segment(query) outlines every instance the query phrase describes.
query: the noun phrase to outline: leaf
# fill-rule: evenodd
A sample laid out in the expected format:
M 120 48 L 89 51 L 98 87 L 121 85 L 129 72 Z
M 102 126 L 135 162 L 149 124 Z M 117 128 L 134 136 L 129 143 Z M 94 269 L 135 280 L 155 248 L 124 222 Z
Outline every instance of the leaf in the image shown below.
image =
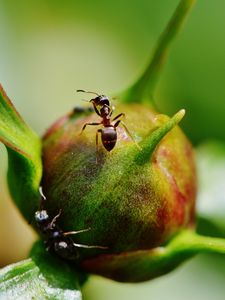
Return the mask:
M 62 260 L 47 253 L 43 246 L 43 242 L 37 242 L 34 247 L 31 254 L 31 258 L 25 260 L 15 264 L 10 265 L 0 270 L 0 298 L 13 300 L 18 299 L 72 299 L 81 300 L 82 296 L 79 287 L 84 275 L 73 270 L 72 270 L 70 266 Z
M 183 230 L 166 245 L 163 247 L 159 247 L 149 250 L 142 250 L 118 254 L 110 255 L 105 254 L 95 258 L 84 261 L 83 266 L 86 271 L 124 282 L 140 282 L 152 279 L 165 274 L 171 271 L 187 259 L 199 253 L 218 253 L 225 254 L 225 239 L 201 236 L 190 230 Z
M 21 117 L 4 91 L 0 84 L 0 141 L 6 146 L 8 154 L 8 182 L 11 194 L 16 204 L 26 218 L 30 219 L 30 214 L 38 205 L 38 201 L 39 197 L 38 190 L 42 174 L 41 149 L 41 142 L 39 138 L 26 124 Z
M 152 101 L 155 88 L 162 70 L 162 68 L 165 63 L 168 50 L 172 42 L 180 30 L 187 16 L 194 4 L 196 0 L 181 0 L 176 10 L 170 20 L 167 26 L 161 35 L 155 48 L 151 59 L 148 65 L 143 73 L 132 86 L 118 96 L 122 101 L 131 103 L 132 102 L 138 103 L 148 102 Z
M 217 141 L 211 141 L 203 144 L 197 147 L 196 153 L 197 159 L 197 166 L 199 181 L 197 205 L 197 212 L 199 220 L 199 231 L 202 233 L 213 235 L 225 236 L 225 186 L 224 182 L 225 174 L 225 143 Z

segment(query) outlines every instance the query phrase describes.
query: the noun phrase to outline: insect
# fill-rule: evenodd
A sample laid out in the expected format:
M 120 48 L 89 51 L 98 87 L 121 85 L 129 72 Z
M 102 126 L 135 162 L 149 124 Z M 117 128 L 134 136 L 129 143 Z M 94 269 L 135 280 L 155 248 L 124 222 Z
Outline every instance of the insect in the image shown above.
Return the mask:
M 88 123 L 84 124 L 81 133 L 85 130 L 86 126 L 91 125 L 103 125 L 103 129 L 98 129 L 96 133 L 96 149 L 98 153 L 98 142 L 99 134 L 101 134 L 101 137 L 102 143 L 104 147 L 107 151 L 111 151 L 115 146 L 117 141 L 117 128 L 121 123 L 127 133 L 135 143 L 140 150 L 140 146 L 136 143 L 128 129 L 124 123 L 119 118 L 123 116 L 124 118 L 125 114 L 121 113 L 116 116 L 111 120 L 111 117 L 113 113 L 114 109 L 111 104 L 108 97 L 104 95 L 99 95 L 98 93 L 87 91 L 81 90 L 77 90 L 77 92 L 91 93 L 96 95 L 96 97 L 90 100 L 97 115 L 101 117 L 103 121 L 96 123 L 98 122 Z M 113 122 L 116 121 L 115 123 Z
M 99 246 L 92 246 L 75 243 L 71 237 L 71 235 L 74 235 L 92 230 L 89 228 L 77 231 L 73 231 L 65 232 L 57 225 L 57 220 L 60 216 L 61 210 L 59 212 L 55 217 L 51 219 L 48 214 L 47 210 L 43 209 L 43 202 L 47 200 L 42 191 L 42 189 L 40 186 L 39 190 L 41 197 L 41 202 L 40 209 L 35 212 L 35 220 L 38 228 L 43 237 L 46 246 L 46 250 L 55 253 L 61 257 L 68 260 L 75 260 L 79 257 L 79 253 L 78 248 L 87 248 L 89 249 L 94 248 L 103 249 L 107 249 L 107 247 Z

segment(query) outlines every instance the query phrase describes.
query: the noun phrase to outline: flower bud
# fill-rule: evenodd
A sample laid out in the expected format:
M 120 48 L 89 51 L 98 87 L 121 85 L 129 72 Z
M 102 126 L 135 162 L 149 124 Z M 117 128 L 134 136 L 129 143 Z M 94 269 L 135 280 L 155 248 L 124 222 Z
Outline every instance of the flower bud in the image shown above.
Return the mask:
M 129 136 L 123 126 L 117 126 L 117 132 L 118 136 L 115 148 L 109 152 L 104 148 L 99 138 L 99 148 L 96 153 L 96 132 L 102 126 L 89 126 L 81 133 L 84 124 L 101 121 L 95 113 L 83 113 L 78 110 L 61 118 L 48 130 L 43 139 L 43 188 L 47 198 L 47 206 L 52 216 L 62 209 L 59 224 L 65 230 L 78 230 L 91 227 L 90 231 L 76 236 L 76 241 L 82 244 L 108 246 L 106 250 L 86 249 L 81 252 L 81 264 L 88 270 L 88 261 L 92 261 L 91 272 L 98 273 L 98 265 L 92 263 L 97 258 L 112 255 L 112 258 L 119 253 L 155 248 L 165 243 L 182 228 L 193 226 L 195 205 L 196 187 L 196 177 L 193 151 L 190 143 L 180 128 L 176 125 L 184 115 L 184 111 L 181 111 L 171 119 L 164 115 L 159 115 L 151 109 L 141 105 L 132 104 L 128 105 L 118 105 L 115 114 L 123 112 L 126 114 L 124 121 L 136 143 Z

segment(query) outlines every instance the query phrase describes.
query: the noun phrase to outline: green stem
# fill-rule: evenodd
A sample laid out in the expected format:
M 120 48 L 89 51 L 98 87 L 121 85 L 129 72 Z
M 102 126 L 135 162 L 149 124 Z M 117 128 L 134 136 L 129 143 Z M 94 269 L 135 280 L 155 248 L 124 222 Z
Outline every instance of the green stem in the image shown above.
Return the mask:
M 171 255 L 173 252 L 173 257 L 175 252 L 178 253 L 189 255 L 191 256 L 198 253 L 216 253 L 225 254 L 225 239 L 221 238 L 217 238 L 205 236 L 200 235 L 193 231 L 189 230 L 185 230 L 175 238 L 171 241 L 167 247 L 167 255 Z
M 143 73 L 135 83 L 123 93 L 119 96 L 122 101 L 132 103 L 130 102 L 141 103 L 148 102 L 148 103 L 153 101 L 154 92 L 162 70 L 162 68 L 166 60 L 166 56 L 169 47 L 172 42 L 181 28 L 187 16 L 195 2 L 195 0 L 181 0 L 176 10 L 170 20 L 167 26 L 161 35 L 156 46 L 151 59 L 147 67 Z
M 149 280 L 168 273 L 174 269 L 186 260 L 199 253 L 216 253 L 225 254 L 225 239 L 202 236 L 191 230 L 183 230 L 178 234 L 165 246 L 147 250 L 142 250 L 112 255 L 103 255 L 98 258 L 87 260 L 83 264 L 86 271 L 94 273 L 123 282 L 139 282 Z

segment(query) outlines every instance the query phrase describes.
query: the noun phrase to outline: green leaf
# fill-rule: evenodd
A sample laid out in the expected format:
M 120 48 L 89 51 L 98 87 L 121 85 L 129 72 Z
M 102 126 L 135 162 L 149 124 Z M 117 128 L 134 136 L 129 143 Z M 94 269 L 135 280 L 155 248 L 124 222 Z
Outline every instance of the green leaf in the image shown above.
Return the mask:
M 16 299 L 70 299 L 74 299 L 78 300 L 83 298 L 80 291 L 80 282 L 84 279 L 84 275 L 73 270 L 72 270 L 70 266 L 62 260 L 46 252 L 42 242 L 37 242 L 34 247 L 31 254 L 31 258 L 25 260 L 15 264 L 10 265 L 0 270 L 0 298 L 13 300 Z
M 151 59 L 147 67 L 143 73 L 132 86 L 122 93 L 119 97 L 122 101 L 132 103 L 130 102 L 134 102 L 145 103 L 143 102 L 151 103 L 153 100 L 154 91 L 158 81 L 164 64 L 166 60 L 166 56 L 170 45 L 180 30 L 187 16 L 194 4 L 196 0 L 181 0 L 176 10 L 170 20 L 167 26 L 161 35 L 155 48 Z
M 26 218 L 30 219 L 30 213 L 37 207 L 39 198 L 38 189 L 42 174 L 41 149 L 41 142 L 39 138 L 26 124 L 21 117 L 4 91 L 0 84 L 0 141 L 6 146 L 8 154 L 8 182 L 11 194 L 17 206 Z
M 183 230 L 166 245 L 163 247 L 159 247 L 149 250 L 142 250 L 114 255 L 102 255 L 94 259 L 87 260 L 83 263 L 83 267 L 89 272 L 92 272 L 106 277 L 115 279 L 119 281 L 130 282 L 140 282 L 152 279 L 165 274 L 171 271 L 187 259 L 199 253 L 218 253 L 225 254 L 225 239 L 201 236 L 190 230 Z
M 199 232 L 212 235 L 225 236 L 225 186 L 224 182 L 225 174 L 225 143 L 217 141 L 209 141 L 197 147 L 196 153 L 197 159 L 197 166 L 199 181 L 197 205 L 197 212 L 199 220 L 199 224 L 198 228 Z

